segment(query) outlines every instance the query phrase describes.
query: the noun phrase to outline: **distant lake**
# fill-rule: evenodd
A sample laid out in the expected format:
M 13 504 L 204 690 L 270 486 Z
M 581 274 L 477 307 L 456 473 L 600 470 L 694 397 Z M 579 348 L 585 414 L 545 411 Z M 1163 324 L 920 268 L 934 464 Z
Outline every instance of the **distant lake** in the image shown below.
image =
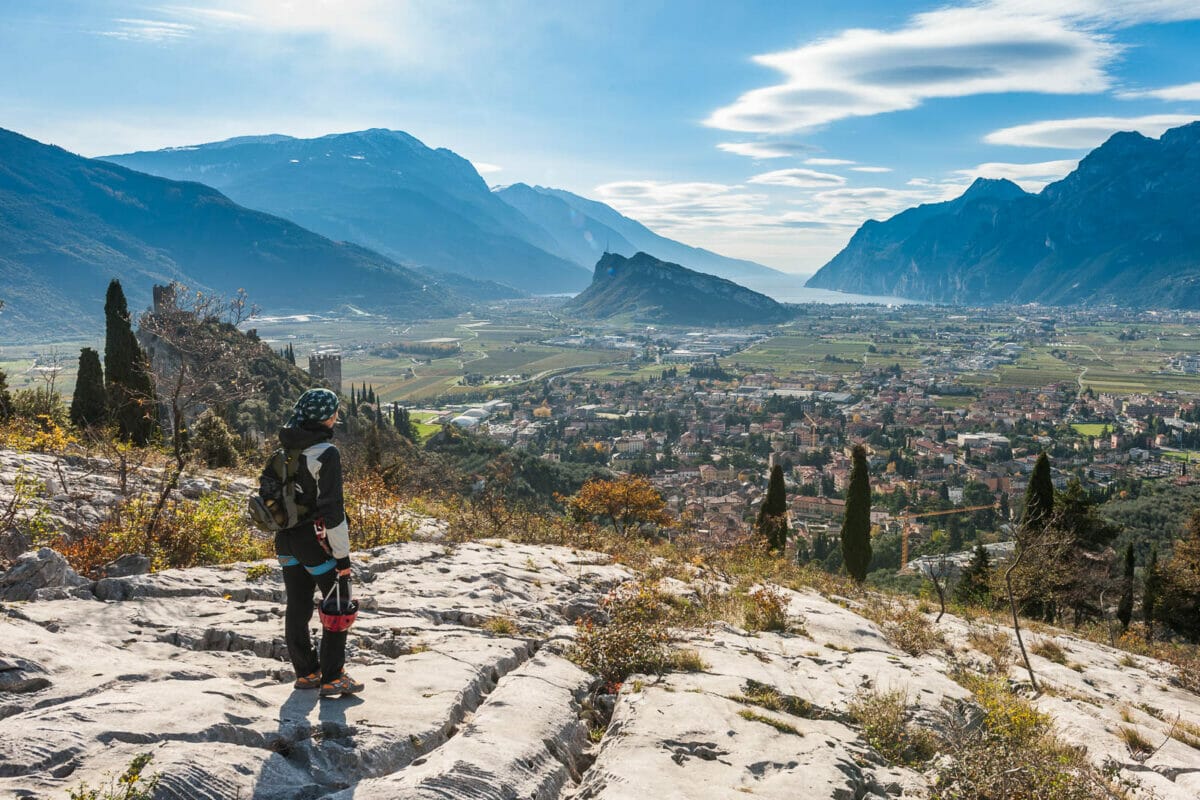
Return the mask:
M 781 303 L 856 304 L 906 305 L 911 304 L 925 304 L 921 301 L 891 296 L 870 296 L 806 287 L 804 283 L 810 275 L 796 275 L 777 280 L 749 281 L 743 283 L 746 287 L 769 296 Z

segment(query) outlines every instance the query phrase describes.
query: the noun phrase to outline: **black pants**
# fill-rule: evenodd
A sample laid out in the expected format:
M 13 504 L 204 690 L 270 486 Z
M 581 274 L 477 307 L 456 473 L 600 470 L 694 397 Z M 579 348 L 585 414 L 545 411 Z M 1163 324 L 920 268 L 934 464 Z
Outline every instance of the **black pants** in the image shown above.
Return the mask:
M 341 675 L 344 667 L 347 632 L 331 632 L 323 629 L 318 652 L 313 646 L 309 628 L 314 612 L 314 591 L 319 588 L 322 598 L 331 591 L 338 580 L 332 558 L 325 553 L 310 526 L 276 533 L 276 551 L 281 563 L 287 599 L 285 619 L 285 638 L 287 649 L 297 677 L 306 676 L 320 669 L 323 683 L 333 681 Z M 349 592 L 348 579 L 342 578 L 340 590 L 344 596 Z

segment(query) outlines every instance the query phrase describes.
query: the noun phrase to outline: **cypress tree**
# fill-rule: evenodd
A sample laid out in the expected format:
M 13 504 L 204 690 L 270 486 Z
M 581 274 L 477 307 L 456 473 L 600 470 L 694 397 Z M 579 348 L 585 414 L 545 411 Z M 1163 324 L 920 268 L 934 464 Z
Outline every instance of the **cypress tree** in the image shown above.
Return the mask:
M 1117 619 L 1121 622 L 1123 632 L 1128 629 L 1132 617 L 1134 598 L 1134 579 L 1135 565 L 1133 544 L 1131 541 L 1127 546 L 1124 562 L 1124 572 L 1122 586 L 1122 592 L 1117 611 Z
M 865 449 L 857 444 L 852 451 L 852 468 L 845 498 L 845 510 L 841 533 L 842 555 L 847 572 L 855 581 L 862 583 L 865 579 L 872 555 L 872 548 L 870 540 L 870 485 Z
M 137 445 L 146 445 L 154 433 L 156 403 L 146 358 L 133 332 L 125 296 L 119 281 L 113 278 L 108 288 L 105 303 L 106 337 L 104 360 L 104 372 L 108 397 L 120 437 Z
M 293 346 L 290 342 L 287 347 L 287 351 L 286 355 L 287 359 L 291 365 L 295 366 L 296 363 L 294 350 Z
M 1032 528 L 1040 529 L 1046 524 L 1053 510 L 1054 498 L 1054 491 L 1049 460 L 1046 453 L 1042 452 L 1037 461 L 1025 494 L 1025 505 L 1022 524 Z
M 776 553 L 782 553 L 786 546 L 787 529 L 786 516 L 787 511 L 786 492 L 782 467 L 777 464 L 771 469 L 766 497 L 759 511 L 756 523 L 757 532 L 764 538 L 770 550 Z
M 8 390 L 6 375 L 3 370 L 0 370 L 0 422 L 8 420 L 12 415 L 13 410 L 11 396 Z
M 829 552 L 829 544 L 827 536 L 824 531 L 819 531 L 813 539 L 812 550 L 812 560 L 823 563 Z
M 1152 637 L 1161 579 L 1159 574 L 1157 545 L 1153 545 L 1144 575 L 1143 588 L 1143 617 L 1147 630 L 1146 636 L 1149 641 Z
M 78 428 L 86 428 L 102 424 L 106 421 L 107 411 L 107 396 L 99 354 L 95 349 L 86 347 L 81 349 L 77 379 L 69 414 L 71 422 Z

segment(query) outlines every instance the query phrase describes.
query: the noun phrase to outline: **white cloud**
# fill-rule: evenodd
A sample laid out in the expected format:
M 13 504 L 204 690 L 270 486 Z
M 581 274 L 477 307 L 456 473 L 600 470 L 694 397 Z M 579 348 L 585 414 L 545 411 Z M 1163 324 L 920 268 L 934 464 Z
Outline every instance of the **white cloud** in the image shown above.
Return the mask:
M 1197 120 L 1195 115 L 1166 114 L 1135 117 L 1092 117 L 1041 121 L 1000 129 L 987 134 L 983 139 L 990 144 L 1029 147 L 1072 149 L 1088 149 L 1096 147 L 1115 132 L 1132 130 L 1151 137 L 1159 136 L 1168 129 Z
M 1119 92 L 1115 95 L 1121 99 L 1134 99 L 1151 98 L 1169 101 L 1200 101 L 1200 82 L 1191 83 L 1148 90 L 1132 90 Z
M 892 168 L 877 166 L 857 166 L 849 168 L 853 171 L 865 173 L 888 173 L 893 171 Z
M 815 166 L 839 166 L 855 164 L 856 162 L 851 160 L 832 158 L 808 158 L 802 163 Z
M 476 171 L 482 175 L 502 171 L 504 167 L 486 162 L 481 162 L 471 161 L 472 164 Z
M 747 183 L 767 185 L 784 186 L 798 188 L 817 188 L 841 185 L 845 183 L 845 178 L 839 175 L 801 168 L 792 168 L 773 171 L 756 175 L 748 179 Z
M 812 146 L 796 143 L 786 143 L 733 142 L 735 143 L 720 143 L 716 146 L 723 151 L 757 159 L 770 159 L 795 156 L 812 150 Z
M 742 186 L 704 182 L 665 182 L 650 180 L 610 182 L 594 188 L 595 195 L 621 212 L 638 220 L 652 228 L 660 228 L 665 231 L 681 231 L 715 225 L 726 227 L 743 227 L 762 223 L 764 211 L 769 199 L 766 195 L 748 192 Z
M 812 198 L 810 213 L 829 224 L 837 224 L 858 226 L 868 219 L 885 219 L 915 205 L 952 199 L 964 191 L 969 183 L 959 182 L 938 183 L 925 181 L 908 189 L 897 189 L 881 187 L 844 187 L 815 193 Z
M 1077 159 L 1065 159 L 1033 163 L 1015 163 L 993 162 L 980 164 L 972 168 L 956 170 L 955 174 L 971 180 L 978 177 L 997 179 L 1003 178 L 1017 183 L 1028 191 L 1038 191 L 1048 183 L 1060 179 L 1070 173 L 1079 164 Z
M 119 18 L 112 21 L 115 26 L 112 30 L 97 31 L 97 35 L 129 41 L 140 41 L 162 43 L 191 37 L 195 29 L 193 25 L 156 19 L 128 18 Z
M 1122 27 L 1141 24 L 1172 22 L 1200 18 L 1200 7 L 1192 0 L 1106 0 L 1056 0 L 1049 4 L 1044 0 L 994 0 L 990 5 L 1002 7 L 1013 13 L 1038 15 L 1048 13 L 1083 24 Z
M 897 30 L 850 29 L 789 51 L 755 56 L 754 61 L 783 73 L 782 83 L 745 93 L 730 105 L 714 111 L 705 124 L 725 130 L 780 134 L 810 129 L 836 120 L 915 108 L 928 99 L 989 93 L 1032 92 L 1056 94 L 1101 92 L 1111 85 L 1104 68 L 1120 50 L 1106 35 L 1086 26 L 1101 14 L 1098 4 L 1078 3 L 1073 15 L 1032 8 L 1032 3 L 999 1 L 943 9 L 915 15 Z

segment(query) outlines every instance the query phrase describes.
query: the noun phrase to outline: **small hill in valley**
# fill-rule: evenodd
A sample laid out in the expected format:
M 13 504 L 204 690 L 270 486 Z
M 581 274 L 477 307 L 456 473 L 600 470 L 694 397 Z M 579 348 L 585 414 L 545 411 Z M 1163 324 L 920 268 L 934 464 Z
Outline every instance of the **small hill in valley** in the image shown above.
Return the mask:
M 664 262 L 642 251 L 628 258 L 614 253 L 606 253 L 596 264 L 592 284 L 564 307 L 566 312 L 581 317 L 604 320 L 618 318 L 663 324 L 710 326 L 758 324 L 781 322 L 789 317 L 788 310 L 773 299 L 725 279 L 691 270 L 678 264 Z

